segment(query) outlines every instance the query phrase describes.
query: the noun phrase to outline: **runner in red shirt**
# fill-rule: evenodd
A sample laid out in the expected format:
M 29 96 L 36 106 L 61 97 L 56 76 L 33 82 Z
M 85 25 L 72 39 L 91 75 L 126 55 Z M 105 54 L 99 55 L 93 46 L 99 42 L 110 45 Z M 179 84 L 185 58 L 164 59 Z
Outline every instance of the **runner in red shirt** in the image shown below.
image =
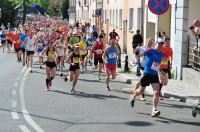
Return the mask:
M 17 31 L 16 35 L 13 36 L 14 50 L 15 48 L 16 56 L 19 63 L 21 60 L 21 46 L 20 37 L 20 33 L 21 32 Z
M 94 65 L 96 70 L 98 67 L 98 62 L 99 64 L 99 69 L 97 79 L 100 80 L 101 80 L 100 77 L 101 71 L 103 67 L 103 59 L 102 55 L 103 57 L 103 52 L 105 48 L 104 44 L 103 35 L 100 35 L 98 38 L 100 39 L 97 41 L 96 42 L 93 46 L 92 49 L 93 54 L 94 52 Z

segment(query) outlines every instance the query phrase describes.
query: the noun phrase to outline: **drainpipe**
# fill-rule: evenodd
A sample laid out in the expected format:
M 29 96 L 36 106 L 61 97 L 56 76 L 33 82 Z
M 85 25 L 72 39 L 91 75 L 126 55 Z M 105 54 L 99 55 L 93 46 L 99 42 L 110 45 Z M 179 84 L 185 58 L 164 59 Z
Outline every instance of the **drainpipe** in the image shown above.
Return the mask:
M 144 28 L 144 9 L 145 5 L 144 7 L 145 3 L 144 0 L 141 0 L 141 11 L 142 9 L 141 16 L 142 16 L 141 21 L 142 25 L 141 23 L 141 34 L 143 35 L 144 30 L 143 32 Z

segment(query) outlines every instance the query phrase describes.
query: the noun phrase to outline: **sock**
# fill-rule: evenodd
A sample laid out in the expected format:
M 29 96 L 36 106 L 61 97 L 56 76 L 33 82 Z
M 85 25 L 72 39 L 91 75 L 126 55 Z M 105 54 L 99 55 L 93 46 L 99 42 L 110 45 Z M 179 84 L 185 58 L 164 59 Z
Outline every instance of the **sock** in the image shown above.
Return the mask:
M 47 87 L 50 81 L 49 79 L 46 79 L 46 85 Z

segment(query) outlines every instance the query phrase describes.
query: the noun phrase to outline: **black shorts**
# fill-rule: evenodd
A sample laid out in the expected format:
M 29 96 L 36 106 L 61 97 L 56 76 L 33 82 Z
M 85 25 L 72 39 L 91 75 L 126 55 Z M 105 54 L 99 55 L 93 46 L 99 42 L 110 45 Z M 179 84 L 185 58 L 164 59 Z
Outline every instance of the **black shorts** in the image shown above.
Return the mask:
M 72 63 L 69 68 L 69 71 L 74 71 L 74 72 L 79 69 L 80 69 L 80 65 L 78 64 L 76 64 L 72 65 Z
M 21 48 L 22 53 L 25 53 L 25 48 Z
M 21 51 L 21 48 L 15 48 L 15 52 L 17 53 L 17 52 Z
M 6 44 L 6 40 L 1 40 L 1 44 L 4 45 L 2 44 Z
M 87 55 L 86 53 L 85 55 L 81 55 L 81 59 L 84 60 Z
M 103 59 L 101 58 L 94 58 L 94 64 L 95 66 L 99 64 L 97 63 L 102 64 L 103 63 Z
M 169 71 L 169 69 L 164 68 L 160 68 L 159 71 L 160 72 L 168 73 Z
M 141 86 L 145 87 L 148 86 L 153 83 L 159 83 L 159 80 L 158 75 L 155 75 L 144 73 L 143 76 L 140 81 L 141 81 Z
M 26 51 L 26 55 L 29 56 L 30 55 L 34 55 L 34 51 Z
M 46 66 L 51 68 L 52 70 L 55 66 L 56 68 L 56 64 L 54 60 L 54 62 L 48 62 L 47 60 L 46 65 Z

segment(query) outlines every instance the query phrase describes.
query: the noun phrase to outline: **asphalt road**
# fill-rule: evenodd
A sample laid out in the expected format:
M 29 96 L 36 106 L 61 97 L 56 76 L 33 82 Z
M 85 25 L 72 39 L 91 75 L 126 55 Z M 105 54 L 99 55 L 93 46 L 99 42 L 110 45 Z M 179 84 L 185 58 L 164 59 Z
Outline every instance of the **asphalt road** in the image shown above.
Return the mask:
M 16 62 L 14 54 L 3 53 L 0 51 L 0 111 L 0 132 L 46 132 L 147 132 L 174 132 L 178 131 L 185 132 L 199 132 L 200 128 L 200 115 L 198 115 L 196 119 L 191 116 L 191 104 L 183 103 L 166 99 L 160 102 L 158 108 L 162 112 L 159 118 L 153 118 L 150 116 L 152 107 L 151 103 L 152 97 L 151 95 L 147 96 L 147 101 L 143 102 L 139 100 L 136 101 L 134 109 L 130 108 L 129 103 L 129 95 L 120 90 L 131 86 L 123 82 L 116 80 L 112 82 L 110 87 L 112 91 L 107 91 L 104 76 L 103 76 L 101 81 L 96 81 L 96 73 L 90 69 L 87 73 L 81 74 L 76 89 L 78 93 L 72 94 L 70 91 L 70 82 L 64 82 L 63 78 L 56 76 L 56 80 L 53 80 L 53 85 L 50 91 L 45 91 L 45 69 L 39 69 L 39 65 L 34 65 L 33 73 L 29 73 L 28 69 L 22 67 L 21 63 Z

